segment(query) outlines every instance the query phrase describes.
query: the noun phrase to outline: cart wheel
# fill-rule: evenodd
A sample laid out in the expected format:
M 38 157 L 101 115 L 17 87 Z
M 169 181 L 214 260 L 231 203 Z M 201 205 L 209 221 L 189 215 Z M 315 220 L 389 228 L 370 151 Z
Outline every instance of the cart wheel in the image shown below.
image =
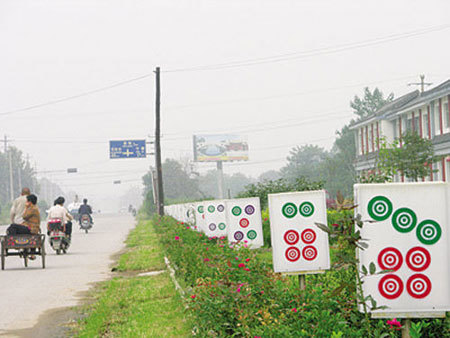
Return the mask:
M 4 270 L 5 266 L 5 251 L 3 247 L 3 243 L 2 242 L 1 249 L 1 269 Z
M 56 252 L 57 255 L 60 255 L 61 253 L 61 249 L 57 249 Z
M 45 254 L 45 250 L 42 246 L 41 251 L 41 256 L 42 264 L 42 268 L 45 269 L 45 258 L 46 252 Z

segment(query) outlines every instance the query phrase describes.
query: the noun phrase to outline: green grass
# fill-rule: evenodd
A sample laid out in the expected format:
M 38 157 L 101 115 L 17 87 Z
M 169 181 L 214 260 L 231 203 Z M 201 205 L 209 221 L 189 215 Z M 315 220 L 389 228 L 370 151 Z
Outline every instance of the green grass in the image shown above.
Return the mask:
M 141 277 L 117 277 L 109 281 L 101 283 L 97 289 L 92 293 L 95 297 L 94 303 L 86 307 L 87 317 L 80 322 L 76 330 L 76 336 L 81 337 L 186 337 L 191 335 L 185 316 L 182 300 L 176 291 L 168 273 L 168 271 L 155 276 Z M 130 234 L 127 240 L 128 251 L 120 257 L 117 270 L 125 272 L 140 271 L 152 271 L 165 269 L 162 251 L 160 249 L 151 222 L 142 220 Z

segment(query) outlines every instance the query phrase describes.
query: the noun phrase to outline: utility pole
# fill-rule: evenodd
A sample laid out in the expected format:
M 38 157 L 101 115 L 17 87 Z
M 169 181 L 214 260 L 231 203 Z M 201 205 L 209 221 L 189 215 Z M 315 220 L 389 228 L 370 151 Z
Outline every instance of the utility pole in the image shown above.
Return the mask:
M 222 199 L 224 198 L 224 194 L 223 187 L 224 186 L 223 181 L 223 162 L 221 161 L 217 161 L 217 165 L 218 189 L 219 198 Z
M 162 168 L 161 159 L 160 130 L 160 71 L 160 67 L 156 67 L 155 73 L 156 75 L 156 91 L 155 114 L 155 159 L 157 186 L 157 191 L 156 195 L 157 197 L 157 211 L 160 216 L 164 216 L 164 198 L 163 185 Z
M 425 88 L 425 86 L 429 86 L 433 84 L 431 83 L 425 82 L 425 75 L 421 74 L 423 75 L 420 75 L 420 82 L 418 83 L 408 83 L 408 86 L 412 86 L 412 85 L 416 86 L 420 86 L 421 90 L 421 93 L 423 93 Z
M 12 154 L 11 150 L 8 150 L 9 166 L 9 171 L 10 195 L 11 201 L 15 200 L 14 199 L 13 181 L 13 177 L 12 160 Z

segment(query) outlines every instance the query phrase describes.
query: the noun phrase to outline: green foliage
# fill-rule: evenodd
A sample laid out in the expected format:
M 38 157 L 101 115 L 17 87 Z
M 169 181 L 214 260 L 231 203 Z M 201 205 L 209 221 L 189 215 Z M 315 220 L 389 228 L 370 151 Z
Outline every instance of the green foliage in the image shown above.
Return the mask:
M 406 177 L 416 181 L 431 174 L 430 164 L 439 160 L 439 157 L 434 156 L 434 151 L 432 143 L 430 140 L 422 138 L 416 132 L 406 132 L 401 139 L 396 139 L 390 146 L 386 141 L 382 142 L 377 163 L 377 168 L 387 177 L 391 177 L 396 174 L 402 174 Z
M 385 99 L 382 92 L 377 88 L 375 88 L 372 93 L 369 88 L 365 86 L 364 91 L 364 95 L 362 99 L 355 95 L 354 99 L 350 103 L 350 107 L 353 108 L 355 114 L 362 118 L 366 117 L 371 114 L 374 113 L 387 103 L 391 102 L 394 97 L 393 93 L 389 94 Z
M 264 209 L 268 206 L 268 194 L 287 192 L 301 191 L 318 190 L 323 188 L 323 182 L 310 182 L 307 178 L 303 177 L 299 177 L 292 181 L 284 179 L 280 179 L 273 181 L 266 181 L 260 182 L 246 186 L 244 191 L 237 195 L 238 198 L 255 197 L 259 197 L 261 204 L 261 208 Z
M 321 164 L 327 157 L 327 152 L 322 148 L 315 145 L 306 145 L 302 146 L 297 146 L 291 149 L 289 156 L 287 158 L 287 165 L 280 169 L 283 178 L 289 181 L 294 181 L 300 177 L 304 177 L 309 180 L 314 181 L 320 180 L 321 176 L 320 170 Z

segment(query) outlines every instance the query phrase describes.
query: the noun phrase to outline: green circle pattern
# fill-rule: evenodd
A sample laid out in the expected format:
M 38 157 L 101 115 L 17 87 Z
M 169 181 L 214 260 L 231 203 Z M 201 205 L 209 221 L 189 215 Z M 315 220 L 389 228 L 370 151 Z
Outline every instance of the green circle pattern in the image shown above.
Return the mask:
M 215 207 L 213 205 L 209 205 L 211 206 L 208 206 L 208 210 L 211 214 L 212 213 L 215 211 Z
M 242 209 L 238 206 L 236 206 L 232 208 L 232 213 L 234 216 L 238 216 L 241 215 L 242 211 Z
M 224 230 L 226 227 L 225 223 L 219 223 L 218 227 L 219 227 L 220 230 Z
M 431 220 L 423 220 L 418 226 L 416 232 L 417 237 L 421 243 L 425 244 L 426 245 L 432 245 L 434 244 L 440 239 L 442 232 L 440 225 L 435 221 Z
M 248 239 L 253 240 L 257 237 L 257 232 L 255 230 L 251 230 L 247 232 L 247 235 Z
M 286 203 L 285 203 L 282 208 L 282 213 L 285 217 L 290 218 L 292 218 L 296 216 L 297 212 L 297 208 L 295 204 L 290 202 Z
M 313 215 L 314 211 L 314 205 L 310 202 L 304 202 L 300 204 L 299 208 L 299 212 L 301 215 L 305 217 L 309 217 Z
M 392 217 L 392 224 L 394 228 L 398 231 L 402 233 L 406 233 L 412 231 L 417 224 L 417 217 L 414 211 L 408 208 L 398 208 L 394 213 Z
M 203 213 L 204 211 L 204 207 L 202 206 L 198 206 L 197 210 L 198 210 L 199 213 Z
M 393 209 L 392 202 L 387 198 L 383 196 L 376 196 L 369 201 L 368 206 L 368 212 L 371 218 L 372 218 L 377 221 L 383 221 L 387 219 L 388 219 L 391 214 Z

